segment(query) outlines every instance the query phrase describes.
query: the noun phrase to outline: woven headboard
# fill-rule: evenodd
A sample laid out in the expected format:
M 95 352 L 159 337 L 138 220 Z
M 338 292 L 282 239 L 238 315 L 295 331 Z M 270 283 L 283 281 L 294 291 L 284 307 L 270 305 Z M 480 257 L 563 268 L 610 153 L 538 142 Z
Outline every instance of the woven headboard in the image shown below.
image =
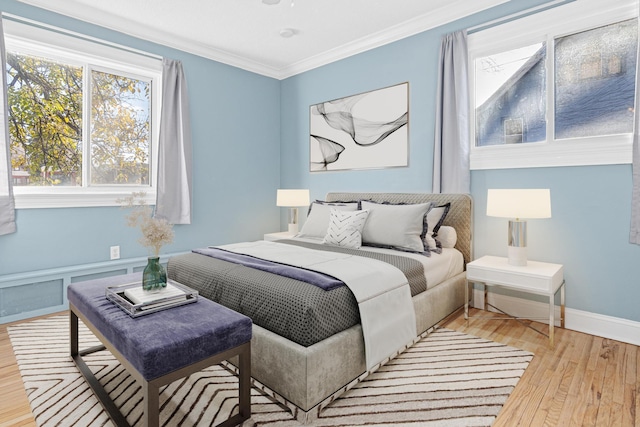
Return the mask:
M 463 254 L 464 258 L 465 264 L 472 260 L 472 227 L 473 209 L 471 196 L 467 194 L 414 193 L 362 193 L 332 192 L 327 194 L 326 201 L 344 201 L 367 200 L 378 202 L 403 203 L 413 204 L 414 203 L 423 203 L 433 201 L 439 205 L 447 203 L 451 203 L 451 207 L 447 216 L 443 224 L 454 227 L 457 233 L 457 242 L 455 247 Z

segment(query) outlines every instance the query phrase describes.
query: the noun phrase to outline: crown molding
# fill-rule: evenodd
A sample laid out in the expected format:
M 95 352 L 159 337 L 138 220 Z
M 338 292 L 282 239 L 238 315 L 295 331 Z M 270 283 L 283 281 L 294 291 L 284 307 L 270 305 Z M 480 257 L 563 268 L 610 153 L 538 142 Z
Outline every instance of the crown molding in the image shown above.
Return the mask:
M 413 19 L 354 41 L 331 50 L 295 63 L 280 70 L 280 79 L 287 78 L 360 53 L 377 48 L 432 29 L 501 4 L 509 2 L 511 0 L 480 0 L 472 2 L 461 0 L 455 0 L 445 8 L 436 9 L 431 13 L 413 18 Z
M 99 12 L 89 6 L 56 2 L 55 6 L 48 0 L 17 0 L 24 3 L 125 34 L 140 39 L 183 51 L 251 72 L 280 80 L 402 39 L 434 28 L 501 4 L 506 3 L 511 0 L 456 0 L 444 7 L 434 10 L 429 13 L 330 50 L 281 68 L 234 54 L 227 51 L 163 32 L 142 24 L 109 13 Z
M 233 54 L 229 52 L 179 37 L 165 33 L 138 22 L 100 11 L 98 14 L 93 7 L 73 5 L 62 3 L 56 3 L 55 9 L 49 0 L 17 0 L 23 3 L 27 4 L 75 19 L 125 34 L 143 40 L 179 50 L 209 59 L 244 70 L 274 78 L 279 78 L 280 72 L 273 67 Z

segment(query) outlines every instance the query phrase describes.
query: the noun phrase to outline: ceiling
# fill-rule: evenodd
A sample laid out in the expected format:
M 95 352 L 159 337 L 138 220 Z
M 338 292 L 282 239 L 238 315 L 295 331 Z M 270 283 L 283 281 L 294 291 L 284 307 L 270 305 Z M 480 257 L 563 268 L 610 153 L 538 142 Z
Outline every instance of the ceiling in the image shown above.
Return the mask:
M 280 0 L 277 4 L 269 5 L 260 0 L 122 0 L 96 1 L 92 0 L 18 0 L 25 3 L 178 49 L 261 74 L 280 79 L 395 41 L 508 1 L 504 0 Z M 288 28 L 293 36 L 283 37 L 279 32 Z

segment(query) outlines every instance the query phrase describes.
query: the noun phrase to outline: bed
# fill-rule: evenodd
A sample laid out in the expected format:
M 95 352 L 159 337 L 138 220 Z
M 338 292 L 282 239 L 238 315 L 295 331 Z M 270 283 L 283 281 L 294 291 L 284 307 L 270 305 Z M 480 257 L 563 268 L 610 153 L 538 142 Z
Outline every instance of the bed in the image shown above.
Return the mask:
M 392 348 L 389 357 L 378 361 L 372 366 L 368 351 L 365 356 L 365 342 L 358 312 L 344 307 L 357 305 L 348 289 L 338 288 L 337 297 L 325 302 L 322 309 L 302 309 L 301 314 L 287 307 L 286 294 L 298 280 L 278 277 L 278 286 L 270 284 L 275 275 L 267 270 L 256 270 L 213 257 L 206 253 L 209 248 L 199 248 L 193 252 L 171 258 L 168 264 L 169 277 L 196 289 L 201 295 L 248 315 L 254 320 L 252 346 L 252 377 L 273 392 L 275 397 L 290 408 L 301 422 L 311 420 L 329 402 L 405 348 Z M 415 340 L 464 304 L 465 264 L 471 260 L 472 204 L 470 196 L 461 194 L 351 193 L 329 193 L 324 200 L 330 203 L 344 203 L 362 200 L 378 204 L 413 205 L 429 203 L 433 206 L 448 206 L 441 226 L 455 229 L 455 248 L 441 248 L 441 253 L 431 252 L 429 257 L 395 251 L 379 247 L 371 248 L 363 246 L 368 258 L 398 259 L 404 272 L 419 262 L 425 264 L 440 262 L 433 272 L 426 273 L 426 288 L 421 290 L 418 278 L 406 286 L 411 292 L 410 301 L 415 311 Z M 275 244 L 314 248 L 319 243 L 307 235 Z M 263 294 L 249 298 L 247 289 L 241 287 L 245 281 L 253 281 L 256 288 L 264 287 Z M 307 288 L 305 283 L 304 291 L 312 295 L 311 299 L 323 299 L 328 292 Z M 244 275 L 241 280 L 233 275 L 241 268 Z M 301 299 L 300 295 L 296 294 L 291 299 Z M 349 248 L 342 252 L 352 254 Z

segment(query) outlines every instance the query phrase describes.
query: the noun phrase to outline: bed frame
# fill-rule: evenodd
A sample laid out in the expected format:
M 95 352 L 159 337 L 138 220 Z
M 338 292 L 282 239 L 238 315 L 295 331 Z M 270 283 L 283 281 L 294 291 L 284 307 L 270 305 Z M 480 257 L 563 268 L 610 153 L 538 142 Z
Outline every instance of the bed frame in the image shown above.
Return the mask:
M 306 423 L 312 421 L 322 409 L 341 394 L 379 368 L 386 360 L 369 371 L 366 370 L 362 330 L 359 324 L 308 347 L 302 346 L 254 324 L 252 343 L 252 377 L 258 382 L 257 386 L 265 385 L 264 391 L 288 407 L 299 421 Z M 326 201 L 372 200 L 378 202 L 405 203 L 421 203 L 433 201 L 439 204 L 452 203 L 444 224 L 455 227 L 457 234 L 456 248 L 463 253 L 465 265 L 472 259 L 472 198 L 465 194 L 416 194 L 394 193 L 327 193 Z M 438 323 L 464 304 L 464 288 L 467 274 L 463 272 L 413 297 L 416 315 L 417 330 L 420 336 L 425 335 Z

